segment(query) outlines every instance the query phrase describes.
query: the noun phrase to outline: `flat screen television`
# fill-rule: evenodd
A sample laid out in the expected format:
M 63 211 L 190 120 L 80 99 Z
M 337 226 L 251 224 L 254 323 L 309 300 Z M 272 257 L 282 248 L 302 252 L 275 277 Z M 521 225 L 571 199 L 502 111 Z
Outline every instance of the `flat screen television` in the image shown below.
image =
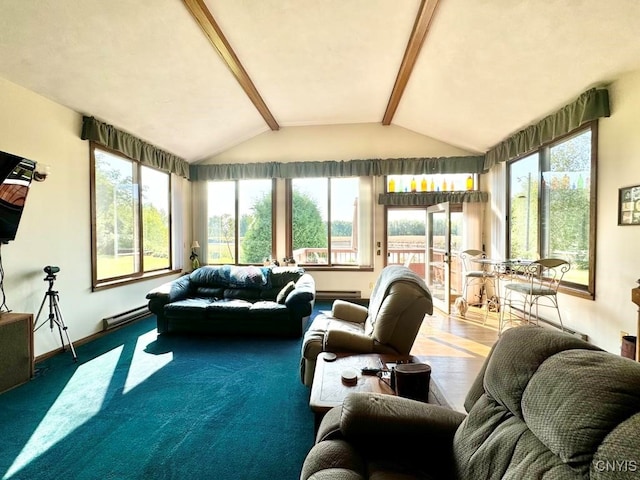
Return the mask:
M 29 189 L 34 173 L 36 162 L 4 152 L 0 152 L 0 243 L 6 243 L 15 239 Z

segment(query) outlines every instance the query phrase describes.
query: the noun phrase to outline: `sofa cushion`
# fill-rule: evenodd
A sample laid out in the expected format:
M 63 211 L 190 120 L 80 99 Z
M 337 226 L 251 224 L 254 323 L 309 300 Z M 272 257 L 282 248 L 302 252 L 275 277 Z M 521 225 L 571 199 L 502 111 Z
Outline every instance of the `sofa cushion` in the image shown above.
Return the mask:
M 295 289 L 285 298 L 285 304 L 289 307 L 295 304 L 307 304 L 310 302 L 314 301 L 315 295 L 315 284 L 313 279 L 309 274 L 305 274 L 296 282 Z
M 281 288 L 291 281 L 296 282 L 304 273 L 304 269 L 300 267 L 276 267 L 278 266 L 270 268 L 270 280 L 272 288 Z
M 596 452 L 591 466 L 590 479 L 597 480 L 612 480 L 621 478 L 636 478 L 640 469 L 640 459 L 638 459 L 639 444 L 638 437 L 638 432 L 640 432 L 640 412 L 636 414 L 623 422 L 607 436 Z M 627 477 L 622 477 L 623 473 L 626 473 Z M 617 463 L 613 459 L 618 459 Z
M 508 332 L 504 333 L 491 356 L 488 360 L 483 382 L 483 389 L 493 398 L 497 400 L 513 414 L 522 418 L 521 405 L 522 396 L 531 378 L 539 368 L 542 363 L 552 356 L 562 351 L 570 349 L 586 349 L 601 350 L 597 347 L 587 343 L 576 337 L 566 335 L 558 336 L 556 331 L 530 326 L 527 331 L 527 337 L 534 348 L 523 346 L 521 337 Z
M 257 289 L 268 286 L 268 281 L 269 269 L 265 269 L 260 267 L 247 266 L 223 265 L 221 266 L 207 266 L 199 268 L 190 274 L 190 280 L 196 288 L 204 287 L 256 288 Z
M 266 288 L 259 291 L 260 293 L 260 298 L 261 300 L 270 301 L 276 301 L 276 298 L 281 289 L 282 288 Z
M 221 267 L 219 266 L 204 266 L 195 270 L 189 275 L 189 279 L 192 291 L 194 291 L 200 287 L 225 287 L 228 285 L 219 271 Z
M 248 300 L 252 302 L 261 299 L 261 291 L 256 289 L 242 288 L 229 288 L 224 290 L 222 297 L 226 299 L 241 299 Z
M 325 334 L 329 330 L 338 330 L 359 335 L 363 333 L 363 324 L 355 323 L 332 318 L 325 313 L 319 313 L 312 322 L 305 334 L 302 346 L 302 354 L 303 358 L 310 360 L 314 362 L 318 354 L 323 351 L 323 346 Z
M 261 288 L 267 285 L 267 280 L 261 268 L 252 266 L 241 267 L 231 266 L 230 269 L 229 286 L 233 288 Z
M 239 299 L 222 299 L 209 304 L 206 308 L 208 315 L 213 315 L 220 312 L 230 313 L 231 312 L 237 313 L 248 312 L 252 305 L 252 303 L 245 300 Z
M 174 318 L 189 318 L 202 319 L 206 318 L 206 308 L 215 300 L 211 298 L 191 298 L 171 303 L 164 306 L 164 312 L 167 317 Z
M 221 287 L 197 286 L 195 290 L 195 297 L 205 298 L 209 297 L 213 299 L 222 298 L 224 297 L 225 288 Z
M 272 301 L 259 301 L 252 304 L 249 310 L 250 316 L 261 315 L 269 316 L 271 318 L 277 319 L 279 314 L 283 314 L 288 315 L 288 311 L 285 306 Z
M 295 285 L 293 281 L 291 281 L 288 283 L 281 289 L 276 298 L 276 302 L 280 304 L 284 304 L 287 297 L 295 288 Z
M 640 370 L 622 358 L 617 363 L 607 359 L 612 356 L 605 352 L 590 352 L 586 350 L 570 350 L 556 354 L 540 365 L 523 394 L 522 401 L 523 417 L 529 428 L 549 449 L 566 463 L 582 464 L 586 472 L 593 453 L 613 429 L 635 413 L 640 402 Z
M 414 272 L 407 268 L 399 265 L 390 265 L 383 269 L 373 288 L 368 308 L 368 317 L 365 324 L 365 333 L 368 335 L 374 335 L 376 323 L 386 314 L 391 318 L 397 318 L 397 314 L 394 313 L 397 308 L 392 298 L 389 298 L 388 294 L 396 282 L 401 282 L 415 285 L 414 290 L 418 289 L 422 292 L 417 296 L 424 296 L 428 299 L 429 303 L 426 313 L 430 315 L 433 313 L 433 307 L 431 303 L 431 294 L 423 279 Z M 399 298 L 397 303 L 404 304 L 410 303 L 417 297 L 412 294 L 407 298 Z M 376 338 L 379 342 L 386 343 L 387 339 Z M 400 286 L 395 292 L 402 292 L 405 290 Z M 393 327 L 387 330 L 394 331 Z M 377 334 L 381 332 L 375 332 Z

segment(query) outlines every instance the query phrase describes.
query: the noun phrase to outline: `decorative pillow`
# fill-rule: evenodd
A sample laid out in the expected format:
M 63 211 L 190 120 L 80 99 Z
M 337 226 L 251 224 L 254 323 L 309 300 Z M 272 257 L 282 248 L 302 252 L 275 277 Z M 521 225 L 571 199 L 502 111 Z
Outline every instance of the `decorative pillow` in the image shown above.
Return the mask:
M 300 267 L 286 267 L 276 266 L 270 268 L 270 281 L 272 286 L 279 288 L 284 286 L 290 281 L 296 282 L 304 273 L 304 269 Z
M 281 289 L 276 298 L 277 303 L 282 304 L 284 304 L 288 295 L 294 290 L 295 290 L 295 285 L 293 281 L 291 281 L 288 283 Z
M 237 288 L 260 288 L 266 286 L 266 280 L 261 269 L 254 266 L 231 266 L 229 274 L 229 286 Z

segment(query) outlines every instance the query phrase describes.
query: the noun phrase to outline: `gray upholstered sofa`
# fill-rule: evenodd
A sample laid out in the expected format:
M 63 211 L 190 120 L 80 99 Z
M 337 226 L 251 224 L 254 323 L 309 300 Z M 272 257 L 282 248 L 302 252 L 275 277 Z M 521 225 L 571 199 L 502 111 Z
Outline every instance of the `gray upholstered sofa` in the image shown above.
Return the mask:
M 361 305 L 339 300 L 333 302 L 332 311 L 318 314 L 306 331 L 301 350 L 301 380 L 306 386 L 311 386 L 314 375 L 317 355 L 323 351 L 335 352 L 409 354 L 421 324 L 426 314 L 432 314 L 433 310 L 432 297 L 423 279 L 407 267 L 392 265 L 383 269 L 373 288 L 368 308 Z
M 315 283 L 313 278 L 300 267 L 265 267 L 223 265 L 201 267 L 191 273 L 154 289 L 147 294 L 149 310 L 157 316 L 158 333 L 177 332 L 197 332 L 219 334 L 250 334 L 300 337 L 303 330 L 303 324 L 312 312 L 315 300 Z
M 317 434 L 316 444 L 309 453 L 302 468 L 301 479 L 405 479 L 450 479 L 473 480 L 496 479 L 640 479 L 640 363 L 605 352 L 568 334 L 540 327 L 526 326 L 509 329 L 495 345 L 468 394 L 465 405 L 468 415 L 438 406 L 386 395 L 355 393 L 348 396 L 342 407 L 333 408 L 324 418 Z

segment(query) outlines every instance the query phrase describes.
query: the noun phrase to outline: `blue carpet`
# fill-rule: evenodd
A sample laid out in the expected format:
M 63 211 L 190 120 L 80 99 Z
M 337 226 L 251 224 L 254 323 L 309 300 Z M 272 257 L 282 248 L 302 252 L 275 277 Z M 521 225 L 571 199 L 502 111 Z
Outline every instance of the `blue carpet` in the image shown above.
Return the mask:
M 73 363 L 70 353 L 61 353 L 37 365 L 37 375 L 31 382 L 0 395 L 0 469 L 1 479 L 222 479 L 297 479 L 305 456 L 313 443 L 313 415 L 308 406 L 308 390 L 299 380 L 300 339 L 256 338 L 229 338 L 186 336 L 157 336 L 154 316 L 77 348 L 78 363 Z M 316 310 L 329 308 L 325 304 L 316 306 Z

